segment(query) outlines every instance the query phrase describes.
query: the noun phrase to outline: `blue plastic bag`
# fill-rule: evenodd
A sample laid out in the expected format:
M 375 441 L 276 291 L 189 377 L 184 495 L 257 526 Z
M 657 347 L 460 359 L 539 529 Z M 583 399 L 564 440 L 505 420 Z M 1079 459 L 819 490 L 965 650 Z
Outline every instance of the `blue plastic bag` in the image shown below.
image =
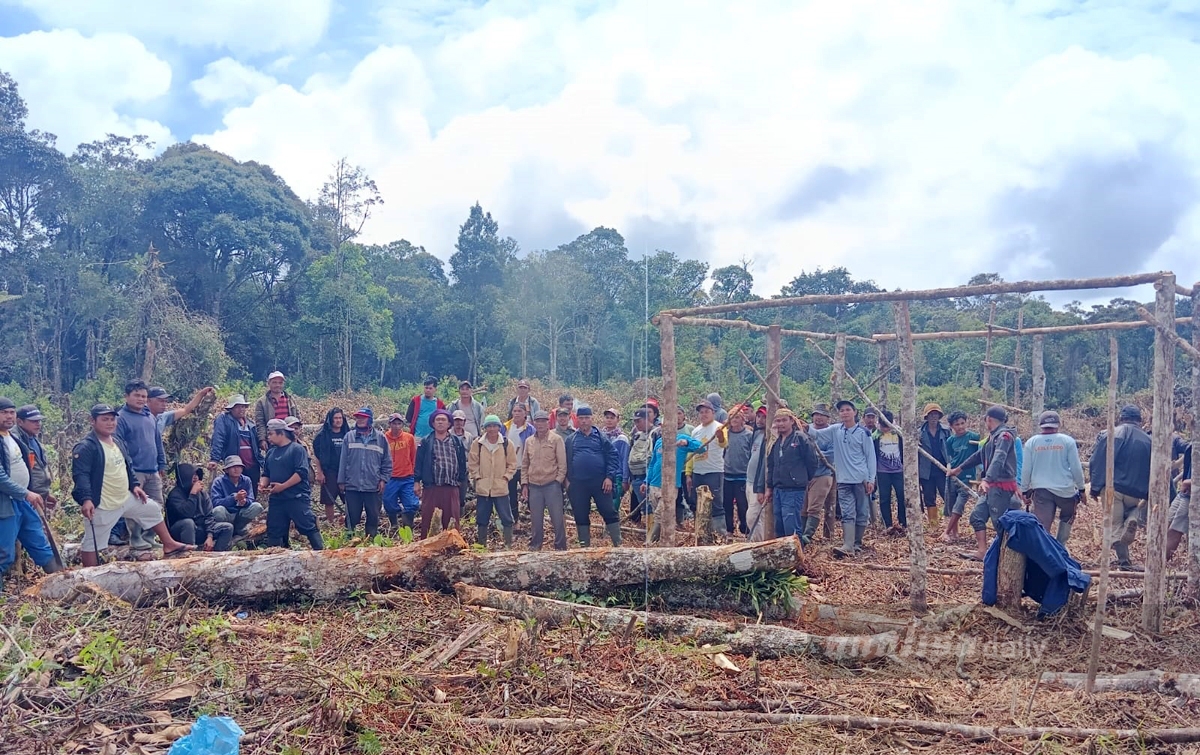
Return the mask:
M 191 732 L 173 743 L 167 755 L 239 755 L 240 748 L 239 741 L 244 732 L 231 717 L 218 717 L 200 716 L 192 727 Z

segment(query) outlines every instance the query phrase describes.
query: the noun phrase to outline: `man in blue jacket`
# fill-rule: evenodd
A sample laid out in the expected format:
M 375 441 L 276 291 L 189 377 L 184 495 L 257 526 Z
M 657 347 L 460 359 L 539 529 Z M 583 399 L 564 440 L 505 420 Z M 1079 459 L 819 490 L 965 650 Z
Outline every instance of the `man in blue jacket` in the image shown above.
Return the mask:
M 373 411 L 365 406 L 354 413 L 355 429 L 344 438 L 338 475 L 339 487 L 344 494 L 347 508 L 346 530 L 352 534 L 365 511 L 365 532 L 368 537 L 374 537 L 378 532 L 382 502 L 382 493 L 391 476 L 392 465 L 389 445 L 383 434 L 373 427 Z
M 242 460 L 244 473 L 249 479 L 256 490 L 259 486 L 263 465 L 263 457 L 258 445 L 257 431 L 253 422 L 248 416 L 249 402 L 240 394 L 231 397 L 226 406 L 226 410 L 215 418 L 210 451 L 209 471 L 215 471 L 229 456 L 237 456 Z
M 619 474 L 617 454 L 610 440 L 593 425 L 593 415 L 590 407 L 581 407 L 576 414 L 578 429 L 566 441 L 568 497 L 576 523 L 580 542 L 583 547 L 590 547 L 590 512 L 593 501 L 605 524 L 605 528 L 614 546 L 621 546 L 621 533 L 618 513 L 613 505 L 614 482 Z
M 0 398 L 0 581 L 16 559 L 16 542 L 21 542 L 39 566 L 48 573 L 61 570 L 62 566 L 54 556 L 44 532 L 39 515 L 33 507 L 43 505 L 42 496 L 29 489 L 30 470 L 24 450 L 11 433 L 16 423 L 16 405 L 9 398 Z
M 220 522 L 227 522 L 234 525 L 234 534 L 239 537 L 246 535 L 249 524 L 265 510 L 260 502 L 255 501 L 255 489 L 250 479 L 244 473 L 244 463 L 239 456 L 234 455 L 226 458 L 223 463 L 224 474 L 215 477 L 210 490 L 214 518 Z

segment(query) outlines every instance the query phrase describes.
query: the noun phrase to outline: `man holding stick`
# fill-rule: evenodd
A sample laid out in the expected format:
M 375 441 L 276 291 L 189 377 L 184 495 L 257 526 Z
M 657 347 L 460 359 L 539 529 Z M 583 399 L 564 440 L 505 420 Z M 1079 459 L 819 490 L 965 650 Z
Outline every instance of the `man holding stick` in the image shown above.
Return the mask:
M 862 551 L 864 535 L 870 520 L 870 497 L 875 487 L 877 465 L 873 437 L 858 421 L 857 408 L 852 401 L 844 399 L 836 403 L 840 424 L 814 432 L 818 438 L 833 438 L 834 455 L 831 460 L 837 468 L 837 497 L 843 530 L 843 545 L 833 550 L 835 557 L 843 558 L 853 556 Z
M 1016 431 L 1007 424 L 1007 412 L 1003 407 L 993 405 L 986 410 L 985 423 L 990 435 L 986 444 L 959 465 L 949 471 L 949 476 L 956 477 L 967 467 L 983 464 L 983 478 L 980 484 L 980 491 L 985 496 L 978 500 L 968 519 L 976 536 L 976 551 L 959 554 L 965 559 L 983 562 L 987 548 L 987 523 L 990 519 L 995 530 L 1000 531 L 999 520 L 1004 511 L 1021 508 L 1018 496 L 1016 453 Z

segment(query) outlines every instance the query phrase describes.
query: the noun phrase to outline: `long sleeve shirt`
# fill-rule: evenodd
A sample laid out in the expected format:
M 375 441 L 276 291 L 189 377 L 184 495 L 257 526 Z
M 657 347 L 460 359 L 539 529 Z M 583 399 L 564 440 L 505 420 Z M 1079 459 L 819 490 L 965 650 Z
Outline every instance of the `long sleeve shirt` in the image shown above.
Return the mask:
M 523 484 L 544 485 L 554 482 L 561 484 L 566 480 L 567 465 L 565 445 L 561 436 L 554 432 L 549 432 L 544 440 L 535 434 L 526 439 L 521 466 L 521 479 Z
M 684 446 L 676 446 L 676 483 L 677 488 L 682 485 L 682 478 L 687 456 L 701 450 L 702 444 L 699 439 L 679 433 L 676 442 L 681 439 L 686 441 Z M 662 471 L 663 449 L 661 435 L 655 439 L 654 447 L 647 470 L 646 483 L 648 487 L 662 488 Z
M 236 486 L 227 474 L 221 474 L 214 479 L 210 489 L 210 497 L 214 508 L 222 507 L 234 512 L 239 508 L 234 496 L 240 491 L 246 492 L 245 506 L 255 501 L 255 492 L 250 478 L 244 474 L 240 477 Z
M 134 471 L 145 474 L 152 474 L 167 470 L 166 456 L 157 422 L 147 407 L 137 413 L 125 405 L 118 411 L 118 420 L 115 435 L 122 440 L 129 452 Z
M 872 434 L 858 423 L 848 429 L 842 424 L 812 431 L 818 440 L 832 438 L 834 447 L 832 460 L 837 470 L 837 484 L 860 484 L 869 482 L 874 483 L 877 475 L 877 462 Z
M 1076 441 L 1070 436 L 1060 433 L 1034 435 L 1024 443 L 1025 450 L 1021 476 L 1021 489 L 1026 492 L 1036 489 L 1044 489 L 1061 498 L 1071 498 L 1084 486 L 1084 476 Z

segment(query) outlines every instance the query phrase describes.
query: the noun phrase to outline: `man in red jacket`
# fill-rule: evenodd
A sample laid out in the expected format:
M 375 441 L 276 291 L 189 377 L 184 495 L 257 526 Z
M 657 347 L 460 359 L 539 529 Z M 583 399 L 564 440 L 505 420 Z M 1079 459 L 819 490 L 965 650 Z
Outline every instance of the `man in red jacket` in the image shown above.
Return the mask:
M 405 417 L 406 422 L 417 440 L 422 439 L 432 431 L 430 420 L 434 412 L 440 409 L 446 409 L 443 401 L 436 395 L 437 379 L 429 375 L 424 382 L 423 393 L 412 398 L 408 406 Z

